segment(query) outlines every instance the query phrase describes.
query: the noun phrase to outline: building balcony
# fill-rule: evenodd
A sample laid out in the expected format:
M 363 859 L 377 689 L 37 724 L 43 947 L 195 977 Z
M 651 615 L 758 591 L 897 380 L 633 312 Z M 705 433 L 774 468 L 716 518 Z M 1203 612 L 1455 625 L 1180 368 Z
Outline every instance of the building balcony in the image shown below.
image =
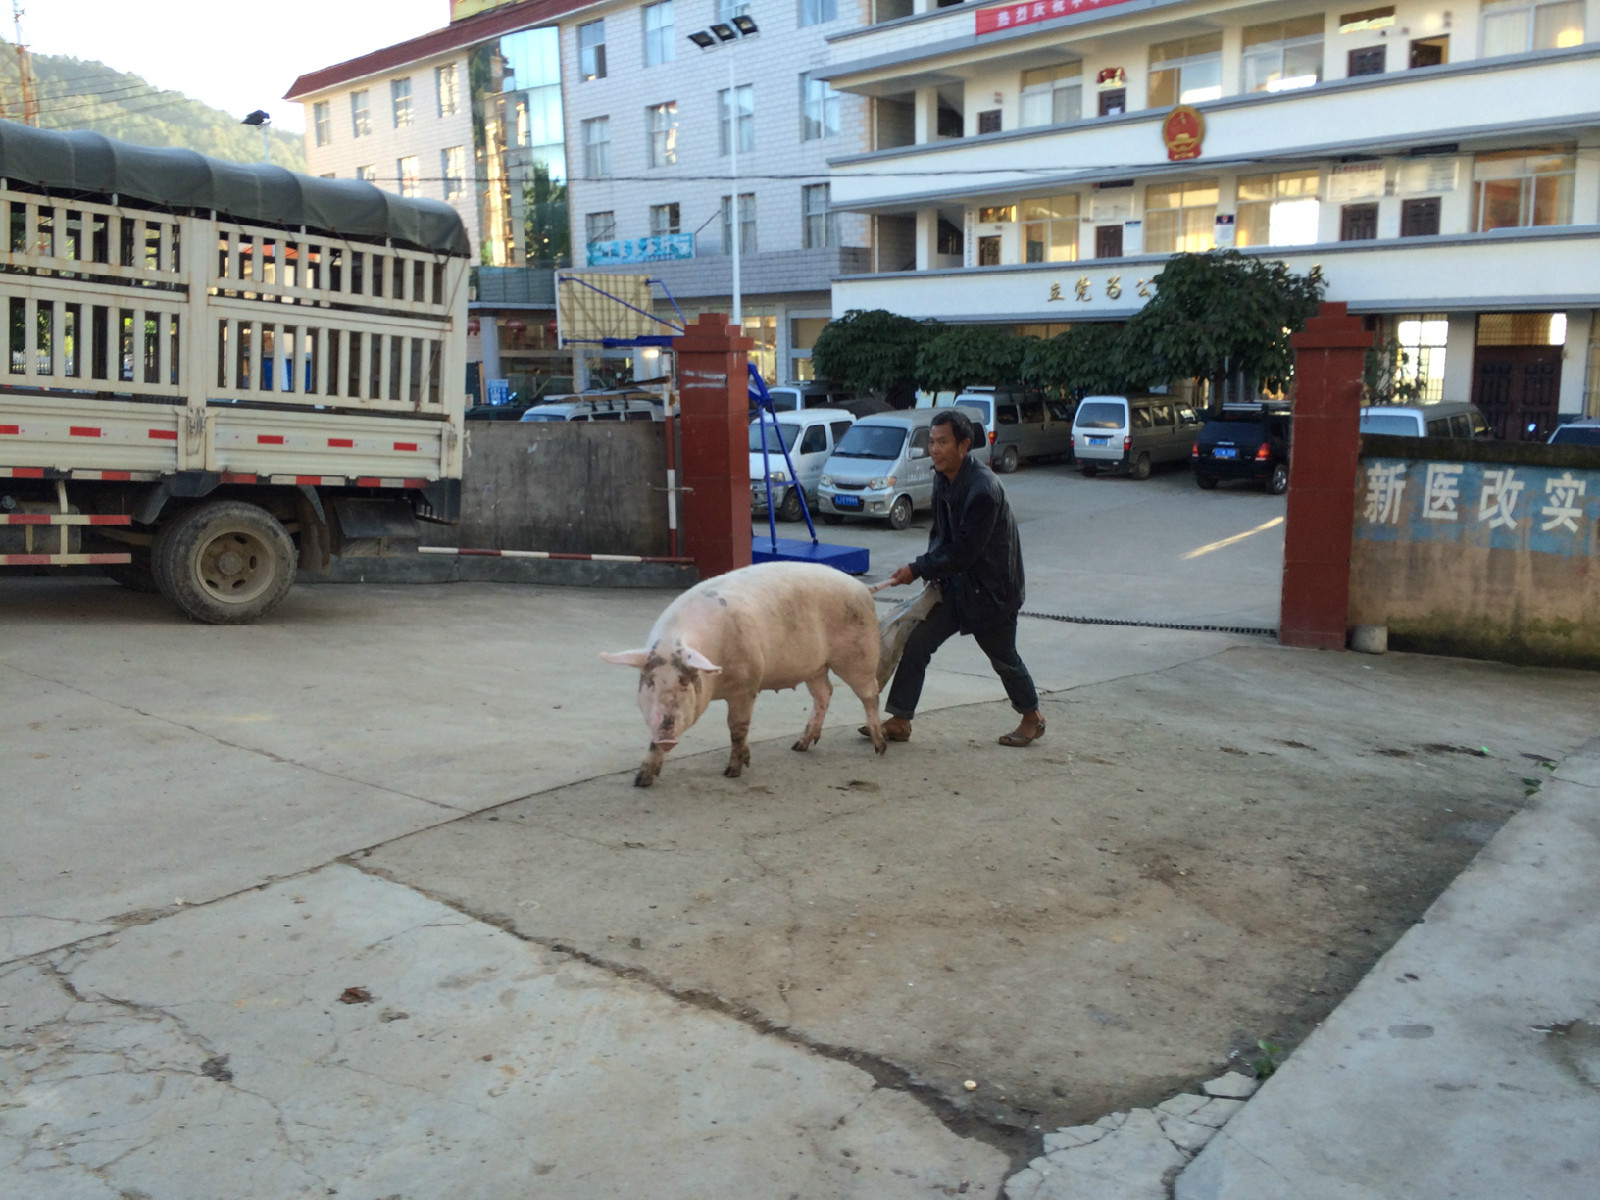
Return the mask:
M 1600 122 L 1600 43 L 1573 48 L 1327 82 L 1298 90 L 1235 96 L 1199 105 L 1206 125 L 1198 159 L 1171 163 L 1161 131 L 1169 109 L 1153 109 L 1065 124 L 941 141 L 831 160 L 832 207 L 842 210 L 906 213 L 931 202 L 992 195 L 1045 194 L 1071 184 L 1179 172 L 1191 176 L 1270 160 L 1285 167 L 1348 156 L 1454 143 L 1533 145 L 1548 141 L 1571 141 Z
M 741 255 L 741 294 L 748 299 L 761 295 L 827 292 L 834 277 L 854 275 L 871 270 L 871 250 L 857 247 L 830 247 L 821 249 L 758 251 Z M 732 296 L 732 260 L 729 255 L 698 255 L 693 259 L 622 265 L 594 269 L 603 273 L 646 275 L 662 281 L 673 297 L 681 301 Z
M 1243 253 L 1283 260 L 1297 274 L 1319 269 L 1328 282 L 1328 300 L 1347 302 L 1351 311 L 1371 313 L 1513 311 L 1559 311 L 1600 307 L 1600 278 L 1592 268 L 1600 258 L 1600 224 L 1503 230 L 1473 235 L 1395 239 L 1279 248 L 1253 248 Z M 854 309 L 884 309 L 915 319 L 931 318 L 952 323 L 995 322 L 1042 323 L 1128 320 L 1146 301 L 1167 256 L 1144 255 L 1115 259 L 869 275 L 834 280 L 834 314 Z

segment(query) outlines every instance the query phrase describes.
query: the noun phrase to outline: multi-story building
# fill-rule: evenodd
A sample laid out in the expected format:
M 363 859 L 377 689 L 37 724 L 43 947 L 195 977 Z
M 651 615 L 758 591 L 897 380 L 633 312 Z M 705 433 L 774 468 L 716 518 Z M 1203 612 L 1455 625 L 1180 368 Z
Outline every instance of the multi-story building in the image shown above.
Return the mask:
M 400 194 L 444 200 L 461 212 L 480 266 L 474 274 L 473 331 L 468 353 L 482 379 L 508 379 L 511 389 L 530 395 L 556 380 L 569 387 L 572 361 L 555 347 L 552 267 L 566 265 L 566 211 L 559 198 L 566 177 L 558 32 L 553 22 L 575 0 L 523 0 L 519 3 L 457 4 L 453 24 L 298 78 L 285 97 L 304 105 L 308 170 L 314 175 L 363 179 Z
M 1329 298 L 1379 318 L 1401 344 L 1427 398 L 1476 401 L 1507 437 L 1538 436 L 1561 414 L 1600 407 L 1600 403 L 1600 0 L 1486 0 L 1445 8 L 1435 0 L 1340 6 L 1309 0 L 1040 0 L 988 6 L 878 0 L 874 24 L 832 32 L 826 79 L 842 93 L 870 99 L 871 149 L 831 157 L 833 208 L 873 220 L 875 272 L 836 281 L 833 310 L 883 308 L 916 318 L 1001 322 L 1045 330 L 1083 321 L 1123 321 L 1145 302 L 1165 255 L 1231 245 L 1325 275 Z
M 862 21 L 861 0 L 793 0 L 766 6 L 742 0 L 604 0 L 573 9 L 560 18 L 567 138 L 571 151 L 569 191 L 575 266 L 610 272 L 645 273 L 662 280 L 687 311 L 731 311 L 731 239 L 740 237 L 742 320 L 767 378 L 809 378 L 809 352 L 816 334 L 832 314 L 831 282 L 838 274 L 871 269 L 870 221 L 862 216 L 834 211 L 826 161 L 870 149 L 869 105 L 862 97 L 838 94 L 818 73 L 829 60 L 827 38 Z M 758 33 L 701 50 L 687 35 L 743 16 L 755 23 Z

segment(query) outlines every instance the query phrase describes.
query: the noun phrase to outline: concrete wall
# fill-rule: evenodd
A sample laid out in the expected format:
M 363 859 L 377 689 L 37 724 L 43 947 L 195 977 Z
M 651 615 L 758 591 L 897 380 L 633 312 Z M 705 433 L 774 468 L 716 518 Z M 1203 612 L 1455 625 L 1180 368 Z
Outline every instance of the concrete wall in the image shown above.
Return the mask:
M 659 423 L 527 423 L 468 422 L 461 519 L 459 526 L 426 526 L 423 545 L 658 556 L 668 554 L 664 426 Z
M 1426 446 L 1416 439 L 1363 438 L 1350 581 L 1349 624 L 1388 626 L 1390 648 L 1535 664 L 1600 670 L 1600 448 L 1441 441 Z

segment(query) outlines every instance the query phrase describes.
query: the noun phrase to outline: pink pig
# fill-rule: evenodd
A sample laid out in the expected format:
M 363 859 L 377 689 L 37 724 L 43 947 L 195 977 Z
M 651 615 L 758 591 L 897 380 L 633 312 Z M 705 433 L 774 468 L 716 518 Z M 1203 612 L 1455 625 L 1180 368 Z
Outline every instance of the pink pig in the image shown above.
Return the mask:
M 750 759 L 747 737 L 757 693 L 806 685 L 815 703 L 809 721 L 792 749 L 803 752 L 819 739 L 832 691 L 830 668 L 862 701 L 876 752 L 886 752 L 878 708 L 880 637 L 874 603 L 866 586 L 831 567 L 804 563 L 767 563 L 744 568 L 700 583 L 674 600 L 656 621 L 645 648 L 601 655 L 606 661 L 641 669 L 638 702 L 650 733 L 650 749 L 633 782 L 648 787 L 660 772 L 665 756 L 715 699 L 726 699 L 732 750 L 724 775 L 737 778 Z

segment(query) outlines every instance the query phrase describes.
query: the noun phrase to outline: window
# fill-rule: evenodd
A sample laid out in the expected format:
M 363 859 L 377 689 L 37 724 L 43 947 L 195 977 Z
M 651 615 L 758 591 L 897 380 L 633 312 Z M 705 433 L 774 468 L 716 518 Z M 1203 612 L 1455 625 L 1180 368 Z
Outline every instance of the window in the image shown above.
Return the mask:
M 1115 88 L 1101 91 L 1098 100 L 1098 115 L 1102 117 L 1120 115 L 1126 111 L 1126 88 Z
M 799 449 L 800 455 L 820 453 L 828 449 L 827 440 L 826 426 L 820 424 L 808 427 L 802 438 Z
M 1315 170 L 1281 174 L 1239 177 L 1238 184 L 1235 237 L 1237 246 L 1287 246 L 1312 244 L 1318 240 L 1319 197 L 1320 173 Z
M 364 89 L 350 94 L 353 137 L 358 138 L 369 135 L 372 133 L 370 119 L 369 92 Z
M 668 102 L 647 108 L 647 124 L 648 136 L 647 159 L 649 167 L 656 168 L 676 165 L 677 110 L 675 102 Z
M 1546 3 L 1531 3 L 1526 0 L 1485 0 L 1482 7 L 1483 21 L 1480 54 L 1485 57 L 1575 46 L 1584 42 L 1584 7 L 1581 0 L 1558 0 Z
M 1002 110 L 998 109 L 980 111 L 977 115 L 977 132 L 981 135 L 998 133 L 1002 131 Z
M 750 6 L 748 0 L 717 0 L 717 21 L 730 24 L 734 17 L 748 14 Z
M 1474 160 L 1473 231 L 1512 227 L 1571 224 L 1575 156 L 1571 147 L 1479 154 Z
M 465 194 L 466 163 L 464 146 L 456 146 L 441 151 L 441 171 L 444 181 L 445 199 L 452 199 Z
M 1444 371 L 1449 328 L 1447 315 L 1443 314 L 1417 314 L 1397 317 L 1395 325 L 1395 341 L 1405 360 L 1396 362 L 1397 382 L 1415 381 L 1422 386 L 1418 399 L 1424 403 L 1443 399 Z
M 1449 62 L 1448 50 L 1449 36 L 1443 35 L 1437 37 L 1412 40 L 1409 49 L 1409 69 L 1415 69 L 1443 65 Z
M 983 236 L 978 239 L 977 256 L 977 265 L 981 267 L 986 266 L 1001 266 L 1001 249 L 1002 239 L 997 236 Z
M 803 27 L 832 22 L 837 18 L 837 0 L 800 0 L 800 17 L 799 24 Z
M 740 242 L 739 247 L 741 255 L 754 253 L 757 247 L 756 232 L 756 203 L 754 193 L 744 193 L 739 196 L 739 220 Z M 731 197 L 723 195 L 721 205 L 721 219 L 724 254 L 732 254 Z
M 579 73 L 582 81 L 590 81 L 606 77 L 605 34 L 604 19 L 581 25 L 578 29 L 579 53 Z
M 816 140 L 839 135 L 840 130 L 840 96 L 826 80 L 803 76 L 803 140 Z
M 375 165 L 365 165 L 355 167 L 355 178 L 360 181 L 373 182 L 376 177 Z
M 1350 51 L 1348 57 L 1347 75 L 1353 77 L 1384 74 L 1386 67 L 1386 46 L 1380 45 Z
M 1070 63 L 1024 71 L 1021 77 L 1021 124 L 1025 127 L 1058 124 L 1079 120 L 1082 114 L 1082 92 L 1081 63 Z
M 803 249 L 819 249 L 837 245 L 838 240 L 835 215 L 829 211 L 830 189 L 828 183 L 802 186 Z
M 644 7 L 644 62 L 647 67 L 674 61 L 674 20 L 672 0 L 661 1 Z
M 1021 205 L 1023 232 L 1024 261 L 1029 263 L 1046 262 L 1070 262 L 1076 260 L 1079 219 L 1079 199 L 1075 194 L 1023 201 Z
M 1144 220 L 1146 235 L 1145 250 L 1149 253 L 1203 252 L 1214 247 L 1214 230 L 1218 190 L 1215 179 L 1167 185 L 1151 185 L 1146 188 Z
M 329 144 L 331 140 L 331 129 L 330 104 L 326 100 L 313 104 L 315 143 L 319 147 Z
M 601 117 L 583 121 L 585 178 L 599 179 L 608 177 L 611 173 L 609 117 Z
M 399 158 L 396 164 L 396 170 L 400 195 L 407 197 L 414 197 L 418 195 L 418 185 L 420 173 L 418 156 L 412 155 Z
M 612 211 L 585 214 L 586 243 L 608 242 L 616 239 L 615 215 Z
M 1149 107 L 1168 107 L 1181 103 L 1193 104 L 1221 98 L 1221 33 L 1188 38 L 1150 46 Z
M 1291 20 L 1248 26 L 1243 29 L 1242 90 L 1246 92 L 1274 92 L 1312 86 L 1321 79 L 1323 64 L 1324 16 L 1320 14 Z
M 410 77 L 392 79 L 390 83 L 393 126 L 398 129 L 412 124 L 412 83 Z
M 1402 201 L 1401 218 L 1401 237 L 1436 236 L 1440 231 L 1440 218 L 1441 200 L 1437 197 L 1410 199 Z
M 737 148 L 740 153 L 752 152 L 754 148 L 753 113 L 753 85 L 743 85 L 734 89 L 734 97 L 737 103 L 738 144 Z M 731 125 L 733 118 L 729 90 L 723 89 L 718 92 L 721 118 L 719 132 L 720 155 L 730 155 Z
M 1123 242 L 1124 226 L 1121 224 L 1097 226 L 1095 232 L 1095 258 L 1119 258 L 1123 256 L 1124 246 Z
M 438 106 L 438 116 L 443 117 L 456 115 L 459 108 L 459 89 L 456 63 L 452 63 L 435 68 L 436 91 Z
M 1374 203 L 1348 204 L 1341 207 L 1340 241 L 1344 242 L 1376 239 L 1377 235 L 1378 205 Z
M 675 203 L 650 206 L 650 235 L 660 237 L 680 233 L 680 205 Z

